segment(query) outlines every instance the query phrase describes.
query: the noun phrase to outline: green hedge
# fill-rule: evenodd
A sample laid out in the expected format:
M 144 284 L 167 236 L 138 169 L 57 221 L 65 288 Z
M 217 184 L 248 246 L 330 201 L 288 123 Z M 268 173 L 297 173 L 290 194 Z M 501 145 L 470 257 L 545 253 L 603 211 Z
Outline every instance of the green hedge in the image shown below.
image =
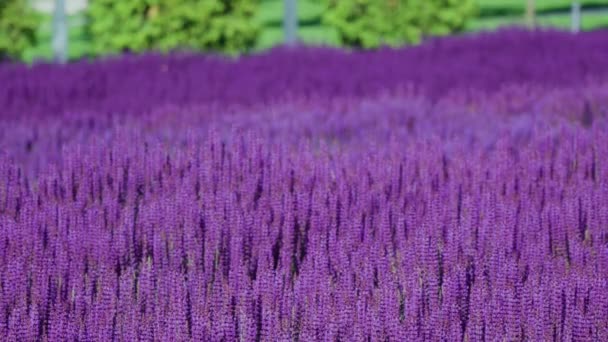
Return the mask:
M 359 48 L 374 48 L 383 45 L 397 46 L 404 44 L 420 42 L 422 38 L 432 35 L 444 35 L 463 30 L 468 19 L 473 17 L 476 13 L 476 5 L 474 0 L 355 0 L 348 1 L 337 0 L 325 0 L 326 10 L 322 22 L 337 29 L 342 44 Z
M 26 0 L 0 0 L 0 62 L 10 59 L 15 60 L 22 59 L 25 51 L 36 44 L 36 35 L 40 20 L 39 16 L 34 13 L 29 6 Z
M 99 54 L 155 50 L 166 51 L 180 49 L 207 51 L 216 51 L 230 54 L 234 54 L 251 49 L 255 44 L 260 29 L 254 18 L 258 5 L 258 0 L 90 0 L 89 9 L 87 13 L 87 33 L 92 42 L 91 50 L 92 54 Z

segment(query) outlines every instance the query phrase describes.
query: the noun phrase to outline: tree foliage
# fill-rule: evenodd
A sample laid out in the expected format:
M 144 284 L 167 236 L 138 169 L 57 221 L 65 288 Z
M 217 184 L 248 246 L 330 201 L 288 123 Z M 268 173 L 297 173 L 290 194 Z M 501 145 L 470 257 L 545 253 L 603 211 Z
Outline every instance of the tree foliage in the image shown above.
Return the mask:
M 26 0 L 0 0 L 0 61 L 11 59 L 22 59 L 25 50 L 33 46 L 36 42 L 36 33 L 40 22 L 39 17 L 29 6 Z
M 327 7 L 322 21 L 337 30 L 341 40 L 344 45 L 362 48 L 373 48 L 383 45 L 395 46 L 410 43 L 420 42 L 425 36 L 434 35 L 444 35 L 462 30 L 467 20 L 475 14 L 476 8 L 474 0 L 356 0 L 349 1 L 332 0 L 324 0 Z
M 210 50 L 234 54 L 251 48 L 255 43 L 259 29 L 253 18 L 257 9 L 257 0 L 91 0 L 88 15 L 88 33 L 92 41 L 92 50 L 94 54 L 126 52 L 124 51 L 139 52 L 149 50 L 158 50 L 165 51 L 179 49 Z

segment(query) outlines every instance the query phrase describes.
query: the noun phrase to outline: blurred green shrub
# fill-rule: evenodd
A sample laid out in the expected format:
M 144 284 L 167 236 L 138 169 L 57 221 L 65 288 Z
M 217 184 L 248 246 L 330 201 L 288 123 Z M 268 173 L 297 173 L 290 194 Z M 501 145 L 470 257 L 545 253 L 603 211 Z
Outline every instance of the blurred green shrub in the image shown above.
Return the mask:
M 36 44 L 37 31 L 40 23 L 40 18 L 30 7 L 26 0 L 0 0 L 0 62 L 10 59 L 13 60 L 18 60 L 23 57 L 24 51 Z
M 258 7 L 258 0 L 90 0 L 87 16 L 87 34 L 91 41 L 91 53 L 96 54 L 127 52 L 140 52 L 148 50 L 166 51 L 180 49 L 207 51 L 216 51 L 231 54 L 246 51 L 254 46 L 259 30 L 257 22 L 253 19 Z
M 322 19 L 323 23 L 336 29 L 343 45 L 359 48 L 373 48 L 385 45 L 396 46 L 411 43 L 419 43 L 425 36 L 436 35 L 445 35 L 463 30 L 468 19 L 474 16 L 477 10 L 475 0 L 352 0 L 348 1 L 340 0 L 320 0 L 325 2 L 326 9 Z

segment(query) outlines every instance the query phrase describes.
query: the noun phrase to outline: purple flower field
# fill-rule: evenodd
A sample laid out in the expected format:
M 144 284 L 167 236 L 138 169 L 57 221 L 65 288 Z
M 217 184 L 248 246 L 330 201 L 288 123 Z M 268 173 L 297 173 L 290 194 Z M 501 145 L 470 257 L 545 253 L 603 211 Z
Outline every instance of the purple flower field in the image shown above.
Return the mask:
M 0 341 L 604 341 L 608 341 L 608 32 L 581 33 L 506 31 L 474 37 L 441 39 L 410 49 L 347 53 L 329 49 L 284 49 L 235 61 L 190 55 L 128 57 L 60 66 L 0 66 Z

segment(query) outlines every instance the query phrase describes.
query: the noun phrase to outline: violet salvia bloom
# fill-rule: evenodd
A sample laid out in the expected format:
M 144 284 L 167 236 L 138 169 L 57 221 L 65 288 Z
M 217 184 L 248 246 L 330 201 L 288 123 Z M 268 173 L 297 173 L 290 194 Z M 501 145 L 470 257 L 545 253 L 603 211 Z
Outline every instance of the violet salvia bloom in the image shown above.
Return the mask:
M 64 68 L 40 65 L 28 70 L 18 66 L 0 67 L 0 315 L 0 340 L 249 341 L 302 340 L 394 341 L 407 340 L 608 340 L 608 169 L 607 70 L 603 69 L 606 35 L 598 31 L 574 37 L 558 32 L 505 31 L 490 35 L 433 41 L 418 48 L 347 54 L 327 49 L 278 50 L 234 63 L 195 56 L 145 56 L 71 65 Z M 516 72 L 506 56 L 527 59 Z M 570 43 L 586 54 L 560 52 Z M 68 83 L 39 82 L 58 76 Z M 120 90 L 138 84 L 138 92 Z

